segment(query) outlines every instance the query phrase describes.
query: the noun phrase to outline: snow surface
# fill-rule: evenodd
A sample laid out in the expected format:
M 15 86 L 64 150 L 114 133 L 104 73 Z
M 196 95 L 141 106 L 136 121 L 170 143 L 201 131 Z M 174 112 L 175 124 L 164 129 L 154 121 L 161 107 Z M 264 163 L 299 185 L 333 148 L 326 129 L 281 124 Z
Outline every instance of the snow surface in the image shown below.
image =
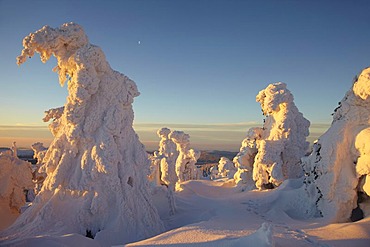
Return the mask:
M 220 179 L 215 181 L 203 180 L 186 181 L 182 185 L 183 190 L 175 192 L 175 196 L 177 203 L 177 213 L 169 217 L 167 209 L 168 205 L 163 198 L 157 197 L 160 214 L 167 231 L 151 238 L 121 246 L 166 246 L 170 247 L 193 246 L 249 246 L 258 247 L 277 246 L 312 247 L 346 246 L 368 247 L 370 240 L 370 217 L 354 223 L 343 223 L 331 224 L 324 218 L 307 218 L 304 212 L 308 208 L 302 179 L 288 180 L 284 181 L 277 189 L 261 191 L 256 190 L 241 192 L 229 184 L 229 179 Z M 96 241 L 77 234 L 61 235 L 45 235 L 12 242 L 21 246 L 72 246 L 93 246 L 105 246 Z
M 126 245 L 127 246 L 231 246 L 251 246 L 255 247 L 268 246 L 322 247 L 327 246 L 367 246 L 370 241 L 370 219 L 365 219 L 354 224 L 330 224 L 322 218 L 307 219 L 303 212 L 307 209 L 304 186 L 301 179 L 287 180 L 277 189 L 266 191 L 254 191 L 240 192 L 229 184 L 227 179 L 213 181 L 199 180 L 182 183 L 183 190 L 176 192 L 178 214 L 164 220 L 168 231 L 152 238 Z M 340 230 L 340 234 L 330 232 L 333 230 Z
M 39 171 L 47 174 L 42 188 L 30 207 L 22 214 L 12 226 L 0 234 L 1 244 L 11 244 L 12 240 L 20 241 L 42 235 L 47 236 L 62 236 L 70 234 L 77 234 L 94 237 L 100 244 L 105 246 L 139 240 L 158 234 L 164 230 L 162 222 L 155 207 L 152 203 L 147 175 L 149 174 L 149 161 L 144 147 L 140 142 L 132 127 L 134 115 L 132 108 L 133 99 L 140 94 L 135 83 L 124 75 L 111 69 L 101 49 L 89 43 L 88 39 L 81 26 L 74 23 L 67 23 L 56 29 L 46 26 L 27 36 L 23 41 L 24 48 L 18 59 L 18 64 L 22 64 L 36 52 L 40 54 L 42 62 L 46 62 L 52 55 L 56 57 L 58 66 L 54 69 L 59 75 L 59 81 L 62 86 L 68 80 L 68 97 L 64 107 L 47 111 L 45 121 L 53 120 L 49 127 L 55 137 L 44 157 Z
M 353 83 L 353 87 L 347 92 L 333 115 L 333 121 L 331 127 L 322 135 L 314 146 L 311 155 L 302 159 L 304 170 L 305 168 L 307 190 L 312 201 L 316 202 L 319 213 L 335 222 L 343 222 L 348 221 L 351 216 L 352 210 L 359 206 L 366 207 L 366 205 L 358 205 L 358 192 L 362 192 L 370 196 L 370 147 L 369 143 L 370 137 L 370 67 L 362 71 L 355 79 Z

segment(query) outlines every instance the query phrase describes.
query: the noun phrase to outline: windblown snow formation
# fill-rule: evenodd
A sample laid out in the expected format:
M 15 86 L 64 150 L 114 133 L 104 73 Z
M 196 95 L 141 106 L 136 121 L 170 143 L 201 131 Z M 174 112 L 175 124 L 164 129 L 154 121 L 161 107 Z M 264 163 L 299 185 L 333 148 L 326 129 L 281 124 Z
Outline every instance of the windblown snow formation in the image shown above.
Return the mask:
M 284 83 L 279 82 L 269 85 L 256 96 L 256 101 L 261 104 L 262 112 L 266 116 L 263 128 L 253 128 L 248 131 L 247 137 L 243 142 L 239 153 L 234 159 L 238 171 L 235 175 L 236 182 L 240 184 L 247 184 L 248 173 L 253 173 L 253 179 L 257 188 L 260 189 L 279 186 L 285 179 L 294 178 L 301 176 L 303 172 L 300 163 L 300 158 L 304 155 L 308 148 L 309 144 L 305 139 L 309 134 L 309 127 L 310 123 L 299 111 L 293 101 L 293 96 Z
M 311 155 L 302 159 L 303 166 L 306 176 L 305 181 L 306 185 L 306 189 L 309 194 L 312 201 L 316 202 L 317 208 L 321 214 L 335 222 L 341 222 L 349 220 L 352 210 L 361 205 L 358 195 L 364 194 L 370 197 L 370 85 L 370 68 L 366 68 L 356 77 L 353 83 L 353 87 L 347 92 L 333 115 L 333 121 L 331 126 L 319 139 L 314 145 Z
M 53 119 L 50 127 L 55 137 L 44 157 L 41 170 L 46 172 L 47 177 L 41 190 L 31 207 L 27 209 L 9 229 L 1 234 L 11 239 L 48 234 L 56 235 L 60 234 L 77 233 L 94 238 L 103 245 L 122 244 L 152 236 L 162 231 L 164 226 L 151 202 L 148 182 L 146 177 L 149 172 L 149 162 L 144 147 L 140 142 L 132 127 L 134 115 L 132 107 L 133 100 L 139 93 L 135 83 L 124 75 L 111 69 L 101 49 L 89 43 L 88 39 L 81 26 L 74 23 L 67 23 L 58 28 L 44 27 L 24 38 L 22 54 L 18 58 L 18 64 L 24 63 L 28 57 L 32 57 L 35 52 L 40 53 L 41 59 L 44 63 L 53 55 L 58 59 L 55 70 L 59 75 L 59 81 L 62 86 L 68 80 L 68 97 L 64 107 L 48 111 L 46 120 Z

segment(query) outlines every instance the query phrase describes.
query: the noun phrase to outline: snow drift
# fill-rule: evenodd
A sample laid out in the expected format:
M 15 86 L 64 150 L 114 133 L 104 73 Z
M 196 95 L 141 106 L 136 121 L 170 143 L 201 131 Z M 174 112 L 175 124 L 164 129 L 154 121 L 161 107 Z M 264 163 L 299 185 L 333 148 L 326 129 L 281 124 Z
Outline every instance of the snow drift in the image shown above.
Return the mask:
M 132 127 L 134 115 L 132 108 L 133 99 L 140 94 L 135 83 L 124 75 L 111 69 L 101 49 L 89 43 L 88 39 L 81 26 L 74 23 L 67 23 L 58 28 L 44 27 L 24 38 L 22 54 L 18 58 L 18 65 L 23 63 L 36 52 L 40 54 L 42 62 L 46 62 L 53 54 L 57 59 L 57 65 L 55 69 L 59 75 L 59 81 L 62 86 L 68 80 L 68 97 L 64 107 L 48 111 L 45 120 L 53 119 L 50 128 L 55 137 L 46 153 L 40 170 L 47 174 L 43 187 L 30 208 L 25 211 L 10 228 L 1 233 L 2 240 L 20 239 L 40 235 L 60 235 L 75 233 L 94 238 L 104 245 L 121 244 L 149 237 L 161 232 L 164 228 L 156 210 L 152 205 L 147 177 L 149 173 L 149 162 L 144 147 L 140 142 Z
M 309 127 L 310 123 L 297 108 L 293 101 L 293 96 L 284 83 L 281 82 L 268 85 L 265 89 L 260 91 L 256 97 L 256 101 L 261 104 L 262 112 L 266 116 L 263 128 L 253 128 L 248 132 L 247 137 L 243 142 L 240 153 L 233 159 L 239 169 L 236 175 L 236 181 L 239 183 L 238 179 L 246 180 L 241 176 L 248 177 L 253 171 L 253 179 L 257 188 L 260 189 L 279 186 L 285 179 L 296 178 L 304 174 L 300 165 L 300 158 L 305 155 L 309 145 L 305 138 L 309 135 Z
M 370 147 L 369 143 L 370 137 L 370 67 L 362 71 L 354 80 L 352 88 L 347 92 L 333 115 L 333 121 L 331 126 L 319 139 L 314 145 L 311 155 L 302 159 L 302 161 L 306 176 L 305 182 L 307 191 L 312 201 L 316 202 L 317 208 L 322 215 L 335 222 L 341 222 L 349 220 L 352 210 L 360 206 L 359 202 L 358 193 L 362 197 L 361 193 L 370 196 Z

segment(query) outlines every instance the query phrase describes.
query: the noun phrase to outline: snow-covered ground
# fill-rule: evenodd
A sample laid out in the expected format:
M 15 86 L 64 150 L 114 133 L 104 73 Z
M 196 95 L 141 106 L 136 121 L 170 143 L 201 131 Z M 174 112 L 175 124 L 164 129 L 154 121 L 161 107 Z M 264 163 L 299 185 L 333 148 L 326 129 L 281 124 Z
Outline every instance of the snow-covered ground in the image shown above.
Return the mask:
M 240 192 L 228 185 L 227 181 L 223 180 L 210 181 L 204 180 L 196 180 L 183 183 L 184 191 L 176 192 L 177 214 L 172 217 L 164 219 L 168 231 L 152 238 L 127 245 L 128 246 L 246 246 L 351 246 L 370 246 L 370 218 L 366 218 L 360 221 L 353 223 L 330 224 L 326 222 L 322 218 L 306 219 L 301 215 L 294 211 L 296 201 L 293 196 L 302 192 L 298 187 L 302 183 L 298 180 L 289 180 L 276 190 Z
M 266 246 L 292 246 L 296 247 L 323 246 L 369 246 L 370 240 L 370 219 L 368 215 L 362 220 L 355 222 L 331 224 L 321 218 L 312 218 L 308 219 L 301 213 L 303 205 L 299 195 L 304 193 L 301 180 L 287 180 L 278 188 L 273 190 L 240 192 L 237 188 L 231 186 L 231 180 L 225 178 L 213 181 L 207 180 L 194 180 L 183 182 L 181 186 L 183 190 L 175 192 L 176 206 L 176 213 L 170 217 L 166 209 L 166 201 L 154 200 L 166 228 L 165 232 L 151 238 L 137 242 L 131 243 L 125 246 L 251 246 L 255 247 Z M 4 246 L 87 246 L 102 246 L 96 241 L 78 234 L 67 234 L 65 235 L 46 235 L 17 240 Z M 11 223 L 15 216 L 6 220 Z M 1 218 L 5 219 L 5 215 L 1 214 Z

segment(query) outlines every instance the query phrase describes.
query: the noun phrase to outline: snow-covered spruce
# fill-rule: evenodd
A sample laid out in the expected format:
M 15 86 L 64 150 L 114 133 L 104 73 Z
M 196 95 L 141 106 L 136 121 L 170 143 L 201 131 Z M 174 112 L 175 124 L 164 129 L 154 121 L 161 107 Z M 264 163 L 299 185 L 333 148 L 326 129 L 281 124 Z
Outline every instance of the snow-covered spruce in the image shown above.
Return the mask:
M 370 67 L 360 73 L 355 79 L 353 83 L 353 87 L 347 92 L 333 115 L 333 121 L 331 127 L 322 135 L 314 146 L 313 151 L 310 156 L 302 158 L 303 167 L 306 174 L 305 182 L 307 191 L 312 201 L 316 203 L 317 208 L 322 215 L 334 222 L 343 222 L 349 220 L 352 210 L 358 207 L 358 194 L 370 196 L 370 146 L 369 142 L 370 138 Z
M 176 173 L 179 183 L 189 180 L 198 178 L 198 173 L 197 169 L 195 165 L 200 156 L 200 151 L 192 149 L 190 149 L 190 139 L 189 141 L 190 136 L 182 131 L 173 131 L 168 135 L 176 145 L 179 154 L 176 161 Z
M 286 88 L 286 84 L 281 82 L 269 85 L 256 96 L 256 101 L 261 104 L 262 112 L 266 116 L 263 128 L 261 139 L 258 143 L 258 152 L 256 156 L 253 171 L 253 178 L 256 183 L 256 187 L 260 189 L 268 185 L 277 186 L 281 184 L 285 179 L 296 178 L 302 175 L 302 169 L 300 165 L 300 158 L 304 156 L 307 151 L 309 144 L 305 139 L 309 134 L 309 128 L 310 122 L 304 118 L 302 112 L 301 114 L 293 101 L 293 96 L 290 91 Z
M 40 172 L 40 168 L 43 163 L 43 160 L 48 149 L 43 146 L 43 143 L 37 142 L 33 144 L 32 143 L 31 147 L 34 153 L 34 155 L 33 157 L 37 160 L 37 164 L 33 167 L 33 180 L 35 184 L 35 191 L 36 195 L 41 189 L 44 181 L 47 175 L 45 172 Z
M 179 153 L 176 148 L 176 144 L 169 138 L 169 134 L 171 133 L 171 129 L 165 128 L 158 129 L 157 134 L 161 139 L 159 143 L 159 147 L 158 152 L 155 152 L 152 158 L 152 164 L 153 170 L 159 178 L 159 180 L 169 188 L 174 191 L 177 180 L 176 170 L 175 172 L 176 160 Z
M 247 136 L 243 141 L 240 151 L 233 160 L 238 170 L 234 176 L 237 186 L 242 186 L 243 190 L 248 188 L 251 189 L 255 186 L 251 184 L 251 176 L 252 174 L 255 185 L 258 189 L 270 188 L 278 186 L 286 179 L 300 177 L 303 173 L 300 163 L 300 158 L 305 155 L 309 145 L 305 138 L 309 135 L 309 127 L 310 123 L 298 110 L 293 101 L 293 96 L 286 87 L 286 84 L 280 82 L 269 85 L 256 96 L 256 101 L 261 104 L 262 112 L 266 117 L 262 128 L 252 128 L 248 131 Z
M 247 132 L 246 138 L 242 141 L 242 145 L 239 152 L 233 159 L 234 164 L 237 169 L 236 173 L 234 174 L 234 178 L 236 186 L 243 190 L 250 190 L 255 189 L 255 183 L 252 178 L 253 174 L 254 159 L 258 151 L 257 147 L 257 143 L 261 138 L 262 133 L 263 129 L 258 127 L 253 127 L 255 128 L 250 128 Z
M 236 167 L 235 167 L 233 162 L 231 162 L 228 158 L 224 157 L 221 157 L 219 161 L 218 168 L 218 173 L 220 176 L 221 177 L 233 178 L 236 171 L 237 171 Z
M 55 137 L 44 157 L 41 170 L 47 172 L 47 177 L 41 190 L 31 207 L 26 210 L 9 229 L 1 233 L 2 239 L 13 239 L 41 235 L 61 235 L 71 233 L 77 233 L 95 238 L 103 245 L 123 244 L 152 236 L 161 232 L 164 228 L 156 210 L 151 203 L 148 181 L 146 177 L 149 173 L 149 162 L 144 147 L 140 142 L 132 127 L 134 115 L 132 108 L 133 99 L 139 94 L 135 83 L 124 75 L 111 69 L 101 49 L 89 43 L 88 39 L 81 26 L 73 23 L 67 23 L 58 28 L 44 27 L 24 38 L 22 54 L 18 58 L 18 64 L 22 64 L 36 52 L 40 54 L 42 62 L 46 62 L 52 55 L 56 57 L 58 65 L 55 69 L 59 75 L 59 81 L 62 86 L 68 79 L 68 98 L 61 115 L 61 110 L 49 111 L 47 115 L 51 116 L 54 120 L 51 126 Z
M 0 201 L 3 205 L 7 205 L 11 211 L 15 213 L 20 213 L 21 207 L 25 205 L 26 199 L 25 192 L 29 190 L 33 192 L 34 185 L 32 181 L 32 170 L 31 165 L 29 162 L 21 160 L 17 157 L 17 150 L 14 144 L 12 150 L 8 150 L 0 153 Z

